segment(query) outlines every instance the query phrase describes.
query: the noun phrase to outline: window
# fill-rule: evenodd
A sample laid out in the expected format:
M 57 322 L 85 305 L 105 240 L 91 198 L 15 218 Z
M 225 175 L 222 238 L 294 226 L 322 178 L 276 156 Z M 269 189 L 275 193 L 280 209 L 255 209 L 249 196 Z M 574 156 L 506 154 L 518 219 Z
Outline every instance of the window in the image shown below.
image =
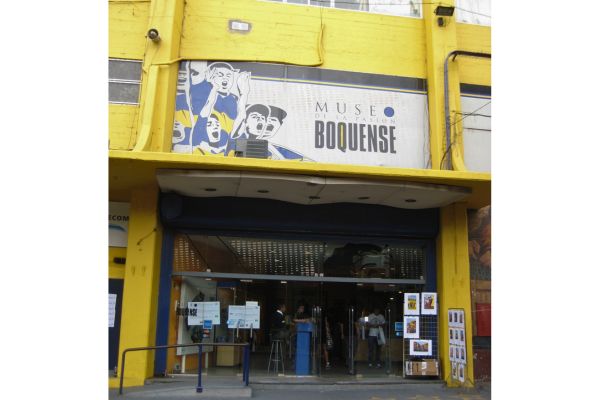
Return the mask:
M 323 7 L 327 7 L 368 12 L 372 13 L 421 18 L 421 2 L 413 0 L 268 0 L 292 4 L 299 4 Z
M 109 59 L 109 103 L 122 104 L 130 104 L 135 105 L 139 104 L 139 96 L 141 81 L 141 61 L 136 60 L 114 59 Z
M 491 26 L 491 0 L 456 0 L 456 21 L 460 23 L 474 24 L 478 25 Z

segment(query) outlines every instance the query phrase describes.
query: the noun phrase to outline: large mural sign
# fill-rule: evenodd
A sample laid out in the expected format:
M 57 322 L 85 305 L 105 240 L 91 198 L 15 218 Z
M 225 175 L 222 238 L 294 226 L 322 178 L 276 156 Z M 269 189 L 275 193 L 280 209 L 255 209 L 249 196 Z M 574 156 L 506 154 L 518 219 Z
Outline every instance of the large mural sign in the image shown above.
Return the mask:
M 425 81 L 421 79 L 358 73 L 273 64 L 182 61 L 179 70 L 172 144 L 172 152 L 232 157 L 237 139 L 260 139 L 268 141 L 268 158 L 278 160 L 295 160 L 334 163 L 388 166 L 411 168 L 429 168 L 429 149 L 426 92 Z

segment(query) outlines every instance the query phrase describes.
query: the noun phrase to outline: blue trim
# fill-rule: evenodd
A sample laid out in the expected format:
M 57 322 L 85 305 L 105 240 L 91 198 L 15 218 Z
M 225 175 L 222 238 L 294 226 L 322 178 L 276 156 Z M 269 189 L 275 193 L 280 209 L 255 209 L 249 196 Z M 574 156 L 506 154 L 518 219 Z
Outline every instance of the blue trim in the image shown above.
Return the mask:
M 472 84 L 460 83 L 460 91 L 461 95 L 472 95 L 486 97 L 491 97 L 491 86 L 478 85 Z
M 156 332 L 156 346 L 167 345 L 168 339 L 169 318 L 170 306 L 171 282 L 171 273 L 174 250 L 174 233 L 169 229 L 165 229 L 163 233 L 160 273 L 158 300 L 158 310 Z M 167 363 L 167 349 L 155 350 L 155 362 L 154 369 L 155 375 L 161 375 L 165 372 Z
M 437 236 L 439 224 L 439 209 L 425 209 L 409 210 L 377 205 L 370 205 L 350 203 L 343 203 L 312 205 L 302 205 L 267 199 L 225 197 L 213 198 L 192 198 L 169 193 L 162 193 L 160 201 L 160 215 L 164 226 L 179 230 L 195 230 L 278 232 L 289 234 L 307 234 L 313 236 L 323 235 L 332 236 L 345 236 L 424 239 L 433 239 Z
M 429 292 L 437 292 L 437 279 L 436 256 L 436 245 L 435 240 L 428 240 L 426 246 L 425 255 L 426 259 L 425 274 L 425 278 L 426 282 L 424 287 L 424 291 Z
M 406 93 L 410 94 L 423 95 L 427 95 L 427 92 L 422 91 L 418 90 L 407 90 L 391 88 L 377 87 L 366 86 L 362 87 L 352 86 L 347 86 L 351 84 L 338 84 L 330 82 L 301 82 L 282 79 L 276 79 L 272 78 L 268 79 L 260 79 L 265 77 L 252 76 L 252 80 L 256 80 L 260 81 L 269 82 L 277 81 L 278 82 L 283 82 L 287 84 L 298 84 L 313 85 L 333 87 L 339 87 L 352 89 L 365 90 L 374 90 L 390 92 Z
M 109 346 L 109 364 L 108 369 L 111 370 L 117 366 L 118 362 L 118 356 L 120 337 L 120 328 L 122 309 L 124 279 L 113 279 L 109 278 L 108 287 L 108 292 L 118 295 L 117 296 L 115 312 L 114 328 L 108 328 Z

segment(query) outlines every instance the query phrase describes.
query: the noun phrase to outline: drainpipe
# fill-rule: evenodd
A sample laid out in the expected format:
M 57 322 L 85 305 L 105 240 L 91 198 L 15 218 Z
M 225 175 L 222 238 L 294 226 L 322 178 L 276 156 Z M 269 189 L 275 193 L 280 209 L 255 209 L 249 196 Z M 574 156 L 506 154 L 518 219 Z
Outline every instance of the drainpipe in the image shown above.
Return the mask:
M 452 57 L 453 62 L 457 56 L 466 56 L 473 57 L 486 58 L 491 59 L 491 54 L 487 53 L 464 51 L 460 50 L 456 50 L 449 53 L 445 60 L 444 65 L 444 98 L 445 120 L 446 146 L 446 150 L 445 154 L 449 157 L 449 163 L 452 167 L 452 156 L 450 150 L 451 141 L 450 128 L 449 99 L 448 68 L 448 60 Z

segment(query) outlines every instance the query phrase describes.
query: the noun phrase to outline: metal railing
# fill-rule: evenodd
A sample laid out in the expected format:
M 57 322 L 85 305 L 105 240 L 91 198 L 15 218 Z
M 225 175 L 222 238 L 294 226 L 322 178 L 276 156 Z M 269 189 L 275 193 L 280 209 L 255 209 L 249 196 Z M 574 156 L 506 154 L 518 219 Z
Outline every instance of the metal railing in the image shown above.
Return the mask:
M 223 346 L 244 347 L 242 364 L 243 370 L 242 377 L 244 386 L 248 386 L 249 382 L 250 349 L 250 343 L 210 343 L 205 343 L 184 344 L 176 345 L 171 345 L 153 346 L 130 348 L 125 349 L 122 354 L 119 391 L 120 396 L 122 393 L 125 364 L 125 357 L 128 351 L 140 351 L 161 349 L 191 347 L 198 347 L 198 354 L 199 358 L 198 363 L 198 381 L 196 389 L 197 394 L 203 392 L 201 375 L 202 373 L 202 362 L 201 358 L 203 346 Z

